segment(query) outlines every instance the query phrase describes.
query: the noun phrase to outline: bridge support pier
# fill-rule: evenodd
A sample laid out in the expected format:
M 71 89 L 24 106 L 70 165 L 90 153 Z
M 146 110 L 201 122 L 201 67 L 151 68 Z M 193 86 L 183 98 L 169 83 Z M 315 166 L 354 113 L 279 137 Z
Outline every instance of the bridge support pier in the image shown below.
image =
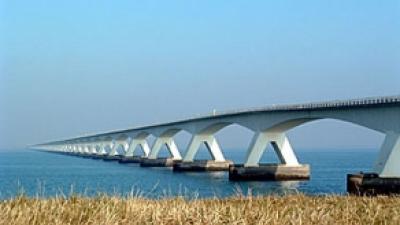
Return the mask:
M 234 162 L 226 160 L 215 137 L 211 134 L 203 135 L 194 135 L 191 140 L 188 149 L 184 158 L 182 162 L 176 163 L 173 167 L 173 171 L 228 171 L 229 167 Z M 212 160 L 193 160 L 200 147 L 203 142 L 210 153 Z
M 129 147 L 129 145 L 127 141 L 123 139 L 119 140 L 117 140 L 119 139 L 115 140 L 111 148 L 111 151 L 106 155 L 102 158 L 105 161 L 117 161 L 123 158 L 123 155 L 122 155 L 117 151 L 120 146 L 122 147 L 124 152 L 126 152 Z
M 87 158 L 91 157 L 91 149 L 89 145 L 83 145 L 81 154 L 79 155 L 84 158 Z
M 367 196 L 376 195 L 400 195 L 400 178 L 390 177 L 381 177 L 377 174 L 373 173 L 360 173 L 356 174 L 347 174 L 347 192 L 351 194 L 358 195 L 369 195 Z
M 95 147 L 96 148 L 96 152 L 90 157 L 93 159 L 103 159 L 107 153 L 105 149 L 106 147 L 106 145 L 104 144 L 100 144 Z
M 180 160 L 176 160 L 172 158 L 159 158 L 153 159 L 147 158 L 143 158 L 140 162 L 140 166 L 143 167 L 173 167 L 175 163 L 182 161 Z
M 308 180 L 310 177 L 310 168 L 308 164 L 303 165 L 301 164 L 296 166 L 292 166 L 281 164 L 261 164 L 255 167 L 246 167 L 243 165 L 237 164 L 229 167 L 229 180 L 236 181 L 274 181 L 283 180 L 281 181 L 290 180 Z
M 102 159 L 105 161 L 118 161 L 124 157 L 121 155 L 105 155 L 101 157 L 103 158 Z
M 145 167 L 171 167 L 177 162 L 181 161 L 182 158 L 172 136 L 161 136 L 156 139 L 156 140 L 152 148 L 148 157 L 149 158 L 145 158 L 140 162 L 140 166 Z M 170 153 L 171 157 L 169 158 L 158 158 L 158 155 L 163 145 L 165 145 Z
M 92 144 L 90 145 L 89 146 L 89 151 L 91 156 L 96 154 L 97 150 L 96 152 L 96 146 Z
M 76 145 L 73 145 L 71 148 L 71 156 L 72 156 L 76 155 L 77 151 L 77 149 Z
M 77 145 L 76 148 L 75 152 L 75 156 L 80 156 L 81 154 L 82 149 L 81 149 L 80 145 Z
M 118 162 L 122 164 L 135 163 L 141 163 L 145 158 L 146 160 L 146 157 L 140 156 L 125 156 L 118 160 Z
M 229 171 L 229 179 L 232 180 L 305 180 L 310 178 L 310 169 L 309 165 L 303 165 L 299 163 L 286 135 L 281 132 L 267 132 L 259 132 L 254 135 L 247 153 L 247 160 L 243 165 L 239 164 L 230 166 Z M 266 148 L 269 143 L 271 143 L 281 163 L 282 164 L 258 164 Z
M 83 152 L 83 149 L 81 145 L 77 145 L 76 148 L 76 153 L 78 154 Z
M 150 148 L 144 136 L 143 138 L 132 138 L 131 142 L 127 151 L 126 152 L 125 156 L 119 160 L 119 163 L 140 163 L 143 159 L 148 157 L 150 152 Z M 135 150 L 139 145 L 144 154 L 142 155 L 144 156 L 135 156 L 134 154 Z
M 87 155 L 87 151 L 86 146 L 85 146 L 81 144 L 78 146 L 78 151 L 77 156 L 85 158 Z
M 381 195 L 400 194 L 400 134 L 391 132 L 387 133 L 383 144 L 380 151 L 379 155 L 374 167 L 373 173 L 368 173 L 348 174 L 347 179 L 347 191 L 352 194 L 361 195 Z

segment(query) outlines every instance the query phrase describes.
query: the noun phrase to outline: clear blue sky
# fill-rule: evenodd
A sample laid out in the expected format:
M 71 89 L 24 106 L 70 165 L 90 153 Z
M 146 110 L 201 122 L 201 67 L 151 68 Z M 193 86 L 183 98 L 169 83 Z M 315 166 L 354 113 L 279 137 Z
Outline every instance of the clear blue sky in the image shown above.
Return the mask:
M 199 113 L 208 113 L 213 109 L 222 110 L 282 103 L 292 103 L 371 96 L 400 94 L 400 1 L 345 0 L 341 1 L 191 1 L 94 1 L 75 0 L 61 1 L 0 0 L 0 148 L 19 148 L 26 145 L 80 134 L 135 126 L 190 117 Z M 341 122 L 322 121 L 298 128 L 290 133 L 296 147 L 309 148 L 376 147 L 383 136 L 363 128 Z M 247 144 L 250 133 L 243 128 L 234 127 L 221 131 L 220 135 L 224 146 L 233 147 Z

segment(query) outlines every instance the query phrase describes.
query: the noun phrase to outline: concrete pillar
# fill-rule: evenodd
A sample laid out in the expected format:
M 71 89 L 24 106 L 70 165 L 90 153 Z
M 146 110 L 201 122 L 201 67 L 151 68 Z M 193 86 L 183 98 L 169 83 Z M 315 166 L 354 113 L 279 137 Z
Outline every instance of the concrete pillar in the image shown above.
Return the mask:
M 66 152 L 70 153 L 72 150 L 71 145 L 67 145 L 66 148 Z
M 85 155 L 86 154 L 90 154 L 90 145 L 84 145 L 83 150 Z
M 173 160 L 181 160 L 182 158 L 180 153 L 173 139 L 173 137 L 169 136 L 161 136 L 157 138 L 152 148 L 148 157 L 150 159 L 157 159 L 159 153 L 163 145 L 165 145 L 170 153 Z
M 374 172 L 376 173 L 381 177 L 393 177 L 400 178 L 400 133 L 391 132 L 386 134 L 386 136 L 379 153 L 378 158 L 375 163 L 374 168 Z
M 226 160 L 222 152 L 216 139 L 213 134 L 195 134 L 192 138 L 189 144 L 188 150 L 187 150 L 183 160 L 173 165 L 173 170 L 178 172 L 187 171 L 197 172 L 206 171 L 225 171 L 229 169 L 229 167 L 234 162 Z M 195 156 L 199 149 L 202 143 L 204 143 L 210 154 L 213 160 L 194 160 Z
M 89 144 L 81 144 L 81 150 L 80 155 L 84 157 L 86 157 L 90 155 L 91 155 L 91 151 L 90 146 Z
M 96 145 L 92 144 L 89 146 L 89 151 L 91 155 L 92 153 L 92 155 L 97 153 Z
M 118 149 L 119 145 L 118 143 L 114 143 L 113 148 L 112 146 L 110 153 L 109 151 L 108 155 L 113 156 L 115 156 L 117 152 L 117 147 Z
M 83 153 L 83 145 L 78 145 L 78 153 Z
M 107 154 L 106 150 L 105 147 L 106 149 L 106 144 L 102 143 L 99 143 L 98 148 L 99 146 L 98 152 L 97 150 L 97 155 L 103 155 Z
M 114 144 L 113 140 L 109 140 L 111 141 L 103 141 L 102 144 L 104 152 L 105 155 L 109 155 L 111 153 L 114 146 Z M 108 148 L 110 152 L 107 152 Z
M 195 156 L 199 149 L 201 144 L 204 143 L 210 154 L 213 160 L 217 162 L 222 162 L 226 161 L 224 156 L 215 137 L 211 134 L 196 134 L 198 135 L 193 135 L 193 136 L 191 140 L 187 151 L 183 159 L 183 162 L 193 162 Z
M 107 154 L 105 150 L 105 146 L 107 145 L 102 142 L 95 142 L 91 144 L 92 153 L 91 156 L 92 159 L 103 159 Z
M 303 165 L 299 163 L 295 154 L 284 132 L 267 132 L 257 132 L 253 138 L 248 149 L 246 161 L 244 165 L 233 165 L 229 167 L 229 180 L 248 180 L 250 181 L 255 180 L 302 180 L 309 179 L 310 175 L 310 170 L 309 165 Z M 281 164 L 264 164 L 260 165 L 259 162 L 266 148 L 269 143 L 271 143 L 280 160 Z
M 111 150 L 109 154 L 107 155 L 113 156 L 117 155 L 118 152 L 117 151 L 118 147 L 122 146 L 124 152 L 125 154 L 128 148 L 129 148 L 129 144 L 127 140 L 115 140 Z
M 373 173 L 368 173 L 348 174 L 347 179 L 347 191 L 352 194 L 361 195 L 396 195 L 400 194 L 400 133 L 392 132 L 388 132 L 386 135 L 373 169 Z
M 257 132 L 254 136 L 252 140 L 249 148 L 247 154 L 246 161 L 244 165 L 246 167 L 251 167 L 258 166 L 261 158 L 268 144 L 271 143 L 276 153 L 282 164 L 291 166 L 295 166 L 299 165 L 297 158 L 290 144 L 288 139 L 284 133 L 259 132 Z
M 128 150 L 126 152 L 125 156 L 127 157 L 131 157 L 133 156 L 135 151 L 138 145 L 139 146 L 140 146 L 144 154 L 144 157 L 148 157 L 150 153 L 150 148 L 145 138 L 132 138 L 130 143 L 129 146 Z

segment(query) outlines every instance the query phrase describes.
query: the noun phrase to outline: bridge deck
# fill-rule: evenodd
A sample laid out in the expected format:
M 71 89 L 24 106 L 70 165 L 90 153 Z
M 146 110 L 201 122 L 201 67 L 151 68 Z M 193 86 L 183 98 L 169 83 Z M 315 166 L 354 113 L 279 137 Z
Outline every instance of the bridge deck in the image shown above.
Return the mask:
M 141 130 L 157 127 L 168 126 L 176 125 L 184 123 L 197 121 L 202 120 L 219 118 L 256 113 L 267 112 L 274 112 L 297 111 L 305 111 L 322 110 L 351 108 L 370 107 L 375 107 L 391 105 L 400 105 L 400 95 L 396 96 L 375 97 L 344 100 L 340 100 L 330 101 L 299 104 L 273 105 L 262 107 L 245 109 L 224 111 L 212 113 L 205 115 L 177 121 L 156 124 L 145 126 L 103 132 L 94 134 L 90 134 L 62 140 L 56 142 L 59 142 L 80 139 L 81 138 L 93 138 L 101 136 L 110 135 L 115 135 L 132 131 Z M 55 143 L 53 142 L 47 142 L 50 143 Z

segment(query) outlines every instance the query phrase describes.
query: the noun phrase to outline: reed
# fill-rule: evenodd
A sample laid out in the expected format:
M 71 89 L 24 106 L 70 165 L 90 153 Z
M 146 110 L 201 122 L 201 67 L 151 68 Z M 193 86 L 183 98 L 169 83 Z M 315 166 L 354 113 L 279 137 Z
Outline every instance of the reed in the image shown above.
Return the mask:
M 33 198 L 22 196 L 0 202 L 0 224 L 13 224 L 20 225 L 32 224 L 51 225 L 64 224 L 103 224 L 107 225 L 118 224 L 273 224 L 381 224 L 400 224 L 400 197 L 383 197 L 327 196 L 308 196 L 300 194 L 280 196 L 248 197 L 239 196 L 225 199 L 216 198 L 210 199 L 194 199 L 190 200 L 180 197 L 153 200 L 142 197 L 128 197 L 108 196 L 104 195 L 91 198 L 76 196 L 69 197 Z

